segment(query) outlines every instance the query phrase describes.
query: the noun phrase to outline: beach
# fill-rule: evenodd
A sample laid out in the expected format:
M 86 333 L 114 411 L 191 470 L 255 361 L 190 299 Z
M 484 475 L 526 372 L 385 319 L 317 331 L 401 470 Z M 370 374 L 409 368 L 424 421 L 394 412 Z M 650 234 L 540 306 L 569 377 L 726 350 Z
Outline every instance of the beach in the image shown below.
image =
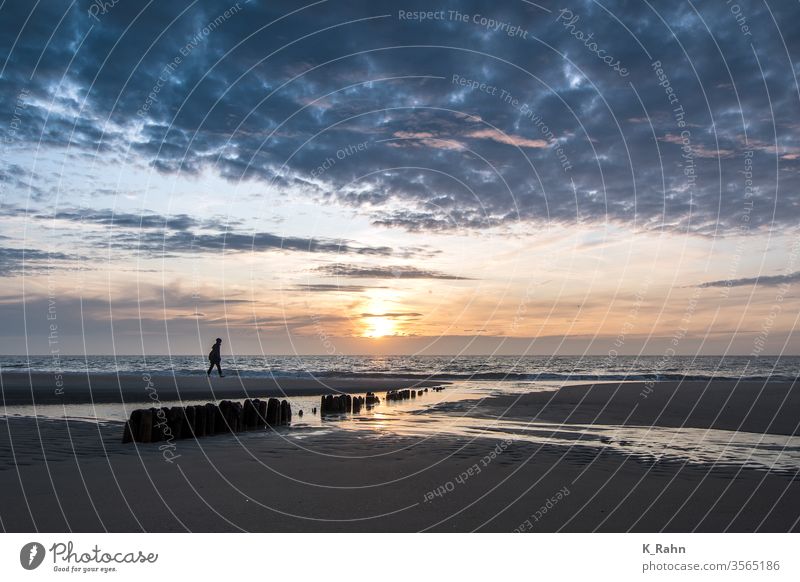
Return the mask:
M 442 382 L 402 378 L 373 379 L 338 377 L 303 378 L 227 376 L 183 375 L 140 373 L 107 374 L 51 373 L 36 372 L 31 374 L 15 372 L 2 374 L 2 388 L 4 402 L 6 406 L 99 403 L 142 403 L 158 401 L 233 399 L 291 396 L 305 396 L 329 393 L 349 393 L 400 388 L 433 386 Z
M 278 428 L 163 443 L 121 444 L 122 423 L 9 416 L 0 420 L 0 518 L 5 531 L 377 531 L 490 531 L 494 532 L 611 531 L 797 531 L 800 514 L 800 483 L 797 479 L 797 428 L 784 410 L 797 410 L 797 389 L 785 383 L 743 383 L 736 386 L 713 382 L 692 384 L 658 383 L 642 403 L 643 383 L 567 386 L 558 391 L 457 397 L 458 385 L 399 406 L 387 402 L 354 418 L 337 418 Z M 750 444 L 772 439 L 765 452 L 774 454 L 778 442 L 790 457 L 737 456 L 716 462 L 713 439 L 744 438 Z M 667 455 L 631 446 L 626 440 L 655 441 L 666 438 Z M 680 456 L 682 450 L 707 437 L 709 457 Z M 734 432 L 740 425 L 763 432 Z

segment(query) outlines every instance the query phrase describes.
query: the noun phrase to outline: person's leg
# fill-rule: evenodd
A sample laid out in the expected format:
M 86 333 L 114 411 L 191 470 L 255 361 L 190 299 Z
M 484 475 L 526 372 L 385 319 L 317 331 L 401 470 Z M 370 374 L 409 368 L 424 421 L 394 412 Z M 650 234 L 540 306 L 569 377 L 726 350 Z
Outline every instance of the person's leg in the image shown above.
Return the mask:
M 223 377 L 223 374 L 221 368 L 220 362 L 216 362 L 216 366 L 218 370 L 218 372 L 220 377 Z
M 209 367 L 207 371 L 207 374 L 209 377 L 213 369 L 215 363 L 211 362 Z

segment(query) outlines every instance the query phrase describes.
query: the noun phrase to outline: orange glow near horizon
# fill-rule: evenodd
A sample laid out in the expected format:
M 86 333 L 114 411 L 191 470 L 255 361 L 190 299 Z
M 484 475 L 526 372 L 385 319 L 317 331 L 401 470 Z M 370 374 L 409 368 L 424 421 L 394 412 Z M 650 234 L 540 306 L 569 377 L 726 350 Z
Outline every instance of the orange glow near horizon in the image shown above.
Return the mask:
M 395 321 L 386 317 L 369 317 L 364 319 L 366 326 L 363 336 L 371 338 L 381 338 L 386 336 L 395 335 L 396 328 Z

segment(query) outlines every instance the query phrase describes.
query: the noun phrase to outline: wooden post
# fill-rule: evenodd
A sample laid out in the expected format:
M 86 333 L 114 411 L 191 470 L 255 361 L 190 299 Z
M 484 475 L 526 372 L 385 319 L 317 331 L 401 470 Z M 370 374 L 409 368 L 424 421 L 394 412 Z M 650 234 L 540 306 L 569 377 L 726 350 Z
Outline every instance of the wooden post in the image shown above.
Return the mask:
M 204 404 L 206 423 L 206 435 L 211 436 L 216 434 L 216 407 L 210 403 Z
M 241 403 L 237 402 L 233 402 L 233 416 L 234 420 L 235 432 L 239 432 L 243 430 L 243 408 Z
M 163 433 L 163 423 L 166 419 L 163 411 L 167 409 L 157 408 L 151 408 L 152 418 L 151 442 L 158 442 L 165 439 Z
M 194 432 L 196 437 L 199 438 L 206 436 L 206 413 L 204 405 L 196 405 L 192 407 L 194 410 L 195 423 L 194 424 Z
M 122 441 L 124 443 L 134 442 L 137 440 L 140 433 L 141 414 L 142 410 L 136 409 L 131 412 L 129 419 L 126 423 Z
M 183 408 L 175 406 L 175 407 L 170 408 L 169 414 L 169 425 L 173 435 L 177 439 L 184 438 L 183 433 Z
M 280 425 L 288 425 L 291 421 L 291 409 L 287 400 L 282 400 L 280 406 Z
M 251 399 L 245 399 L 243 407 L 242 430 L 248 430 L 255 427 L 255 418 L 256 410 L 253 403 Z
M 280 402 L 275 398 L 269 398 L 267 405 L 267 423 L 271 426 L 278 426 L 280 423 Z
M 226 432 L 227 428 L 224 415 L 221 408 L 221 402 L 220 405 L 214 406 L 214 415 L 215 419 L 214 423 L 215 433 L 218 434 Z
M 190 406 L 184 408 L 184 419 L 183 434 L 186 436 L 183 438 L 192 438 L 194 435 L 194 426 L 195 422 L 194 415 L 195 414 L 194 407 Z
M 141 410 L 141 420 L 139 426 L 140 430 L 139 431 L 138 442 L 147 443 L 151 442 L 153 421 L 151 409 Z
M 258 403 L 258 428 L 264 428 L 267 423 L 266 417 L 267 419 L 267 401 L 259 400 Z

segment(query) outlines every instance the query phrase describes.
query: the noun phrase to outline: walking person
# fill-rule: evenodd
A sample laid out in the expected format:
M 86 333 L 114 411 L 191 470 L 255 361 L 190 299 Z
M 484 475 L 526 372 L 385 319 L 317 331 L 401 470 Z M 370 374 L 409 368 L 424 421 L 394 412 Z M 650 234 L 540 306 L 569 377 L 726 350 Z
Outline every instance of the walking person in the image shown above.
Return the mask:
M 212 347 L 208 357 L 210 364 L 207 373 L 209 377 L 214 367 L 216 366 L 220 377 L 224 377 L 221 368 L 221 357 L 220 350 L 222 342 L 222 338 L 217 338 L 215 343 Z

